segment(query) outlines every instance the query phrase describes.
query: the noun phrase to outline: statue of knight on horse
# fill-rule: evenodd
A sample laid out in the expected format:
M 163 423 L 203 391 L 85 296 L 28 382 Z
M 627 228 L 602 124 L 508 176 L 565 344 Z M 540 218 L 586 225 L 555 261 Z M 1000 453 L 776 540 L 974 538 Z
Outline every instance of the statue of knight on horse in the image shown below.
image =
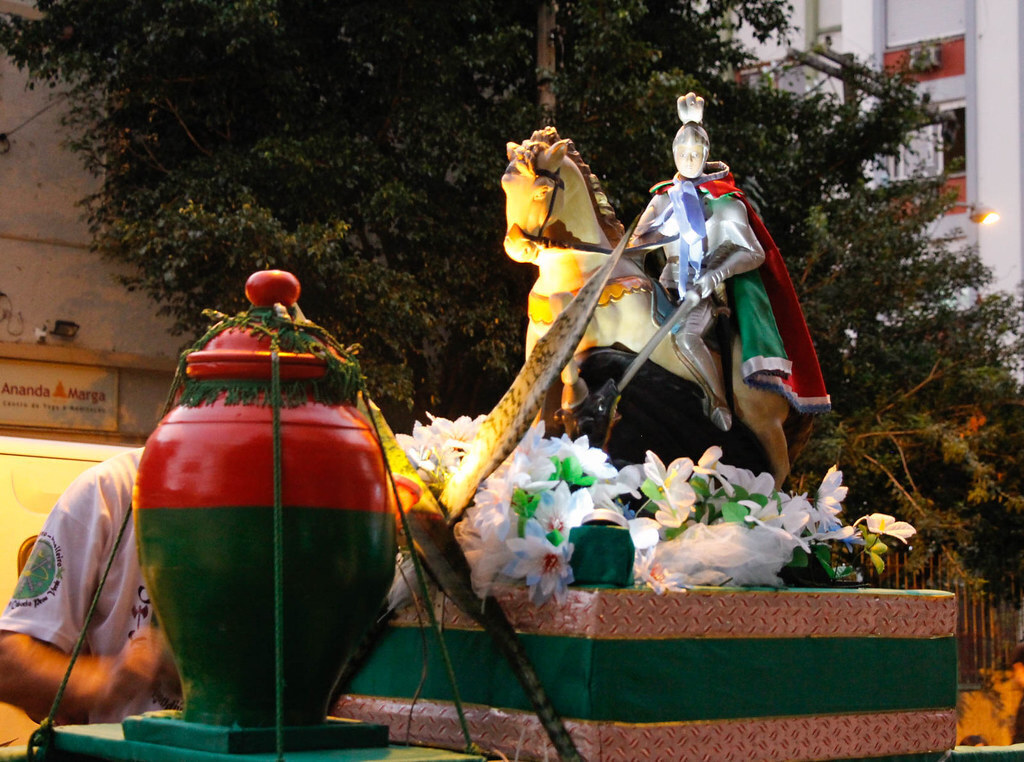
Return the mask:
M 810 414 L 830 410 L 816 355 L 785 265 L 769 233 L 722 161 L 708 161 L 710 142 L 702 124 L 704 101 L 691 92 L 677 100 L 681 126 L 673 142 L 676 177 L 658 184 L 606 286 L 572 362 L 562 373 L 562 389 L 553 389 L 544 416 L 550 430 L 591 435 L 618 461 L 641 462 L 649 449 L 667 461 L 684 455 L 697 459 L 709 445 L 721 445 L 730 463 L 758 472 L 770 470 L 779 486 L 788 474 L 791 460 L 810 432 Z M 509 165 L 501 181 L 507 197 L 506 253 L 516 261 L 536 263 L 539 275 L 530 293 L 527 352 L 625 234 L 600 185 L 569 140 L 560 138 L 554 128 L 544 128 L 522 144 L 508 143 Z

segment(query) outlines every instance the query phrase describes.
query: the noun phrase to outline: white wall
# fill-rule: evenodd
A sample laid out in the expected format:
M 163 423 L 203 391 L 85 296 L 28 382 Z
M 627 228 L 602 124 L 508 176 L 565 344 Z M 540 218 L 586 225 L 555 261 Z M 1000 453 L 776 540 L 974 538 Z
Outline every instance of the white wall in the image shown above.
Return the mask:
M 80 324 L 79 336 L 64 345 L 104 352 L 125 352 L 148 356 L 176 356 L 182 339 L 168 335 L 169 321 L 156 315 L 157 307 L 141 293 L 129 293 L 116 281 L 116 276 L 127 272 L 124 266 L 104 260 L 88 250 L 89 234 L 77 202 L 97 187 L 97 180 L 83 170 L 78 157 L 65 150 L 59 120 L 64 101 L 54 101 L 53 91 L 44 87 L 26 91 L 25 76 L 7 59 L 0 60 L 0 132 L 8 133 L 9 149 L 0 155 L 0 290 L 7 298 L 0 298 L 0 342 L 36 342 L 35 328 L 62 318 Z M 61 345 L 61 340 L 49 336 L 46 342 Z
M 1021 280 L 1024 251 L 1024 86 L 1024 9 L 1020 0 L 802 0 L 794 4 L 793 22 L 802 32 L 792 40 L 795 47 L 809 48 L 815 41 L 806 33 L 814 31 L 813 16 L 821 24 L 834 23 L 838 1 L 842 32 L 830 34 L 834 48 L 880 66 L 886 46 L 900 47 L 927 40 L 965 35 L 966 74 L 926 81 L 920 85 L 935 103 L 964 102 L 967 110 L 967 203 L 996 209 L 1002 217 L 995 225 L 979 226 L 969 221 L 967 214 L 952 215 L 935 226 L 936 233 L 960 226 L 966 242 L 978 245 L 981 258 L 994 273 L 996 289 L 1015 292 Z M 748 37 L 744 38 L 761 61 L 770 61 L 784 55 L 780 46 L 759 46 Z
M 1024 84 L 1021 79 L 1022 53 L 1022 28 L 1020 0 L 974 0 L 967 5 L 974 6 L 974 41 L 976 52 L 973 76 L 968 62 L 968 92 L 975 97 L 977 112 L 977 159 L 976 186 L 967 186 L 974 197 L 967 200 L 997 209 L 1002 217 L 997 224 L 978 227 L 977 236 L 982 258 L 994 271 L 1000 290 L 1015 290 L 1021 280 L 1022 236 L 1022 132 L 1024 128 L 1021 113 Z

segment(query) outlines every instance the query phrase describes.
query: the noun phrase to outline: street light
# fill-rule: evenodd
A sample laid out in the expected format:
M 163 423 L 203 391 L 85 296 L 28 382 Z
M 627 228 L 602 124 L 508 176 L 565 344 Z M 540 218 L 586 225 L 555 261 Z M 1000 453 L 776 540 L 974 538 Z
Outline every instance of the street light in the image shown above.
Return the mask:
M 977 205 L 972 205 L 969 210 L 969 218 L 971 222 L 984 225 L 990 225 L 996 222 L 1000 219 L 999 213 L 994 209 Z

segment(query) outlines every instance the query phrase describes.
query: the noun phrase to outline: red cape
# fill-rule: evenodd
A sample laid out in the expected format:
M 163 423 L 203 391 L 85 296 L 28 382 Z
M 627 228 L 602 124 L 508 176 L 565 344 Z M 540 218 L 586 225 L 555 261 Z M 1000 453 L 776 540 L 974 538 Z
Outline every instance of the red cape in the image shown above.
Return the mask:
M 752 207 L 742 190 L 737 187 L 731 173 L 719 180 L 710 180 L 697 186 L 716 198 L 732 193 L 746 205 L 750 225 L 765 252 L 765 260 L 759 269 L 788 358 L 792 363 L 792 372 L 789 378 L 781 381 L 787 389 L 786 395 L 800 412 L 827 413 L 831 408 L 817 356 L 802 310 L 787 269 L 779 251 L 762 220 Z

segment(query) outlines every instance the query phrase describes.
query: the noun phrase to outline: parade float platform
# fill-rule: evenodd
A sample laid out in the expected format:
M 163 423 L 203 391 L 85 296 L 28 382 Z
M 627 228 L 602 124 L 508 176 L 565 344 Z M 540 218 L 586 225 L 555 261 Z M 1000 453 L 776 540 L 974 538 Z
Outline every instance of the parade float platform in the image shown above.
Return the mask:
M 593 762 L 648 760 L 760 761 L 858 759 L 940 760 L 956 745 L 957 664 L 955 596 L 947 592 L 868 589 L 787 589 L 699 588 L 658 595 L 649 590 L 570 588 L 565 604 L 532 605 L 525 587 L 506 587 L 497 595 L 584 759 Z M 331 714 L 389 725 L 392 740 L 456 749 L 464 743 L 437 642 L 411 608 L 401 611 Z M 438 594 L 433 602 L 445 636 L 472 739 L 483 747 L 523 759 L 555 759 L 546 735 L 512 672 L 491 644 L 487 634 Z M 426 653 L 426 675 L 421 678 L 421 654 Z
M 46 757 L 47 762 L 95 762 L 102 759 L 111 762 L 250 762 L 273 762 L 279 758 L 273 750 L 246 754 L 240 751 L 207 751 L 161 743 L 153 743 L 127 739 L 122 724 L 97 724 L 61 727 L 56 730 L 53 745 Z M 389 745 L 385 744 L 359 748 L 315 749 L 285 752 L 285 758 L 291 762 L 483 762 L 483 757 L 458 753 L 451 750 Z M 30 759 L 23 747 L 18 749 L 0 750 L 0 762 L 19 762 Z M 125 723 L 129 723 L 139 718 L 129 718 Z M 273 735 L 273 729 L 267 729 Z

